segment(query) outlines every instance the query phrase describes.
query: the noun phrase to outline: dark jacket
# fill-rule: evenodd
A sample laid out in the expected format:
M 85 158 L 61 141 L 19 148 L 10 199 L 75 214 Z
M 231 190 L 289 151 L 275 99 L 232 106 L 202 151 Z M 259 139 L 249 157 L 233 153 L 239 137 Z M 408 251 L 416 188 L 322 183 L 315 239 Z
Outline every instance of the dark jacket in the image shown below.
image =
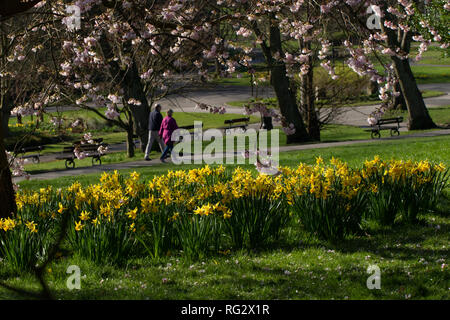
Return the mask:
M 154 110 L 150 113 L 149 120 L 149 130 L 152 131 L 159 131 L 160 129 L 163 118 L 162 114 L 156 110 Z

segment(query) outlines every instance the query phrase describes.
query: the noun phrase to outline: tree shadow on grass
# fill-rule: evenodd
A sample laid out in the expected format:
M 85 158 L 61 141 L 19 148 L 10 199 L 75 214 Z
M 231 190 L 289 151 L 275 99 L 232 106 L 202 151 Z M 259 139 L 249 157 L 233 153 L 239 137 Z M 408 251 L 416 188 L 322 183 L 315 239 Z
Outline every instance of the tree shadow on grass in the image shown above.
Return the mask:
M 434 225 L 396 225 L 389 229 L 386 228 L 377 230 L 372 230 L 368 236 L 356 237 L 344 240 L 338 244 L 333 244 L 334 249 L 342 253 L 371 252 L 382 257 L 392 259 L 392 258 L 404 260 L 419 259 L 424 258 L 425 260 L 432 259 L 436 256 L 450 256 L 450 249 L 442 248 L 441 242 L 446 241 L 445 237 L 450 234 L 450 224 L 442 222 Z

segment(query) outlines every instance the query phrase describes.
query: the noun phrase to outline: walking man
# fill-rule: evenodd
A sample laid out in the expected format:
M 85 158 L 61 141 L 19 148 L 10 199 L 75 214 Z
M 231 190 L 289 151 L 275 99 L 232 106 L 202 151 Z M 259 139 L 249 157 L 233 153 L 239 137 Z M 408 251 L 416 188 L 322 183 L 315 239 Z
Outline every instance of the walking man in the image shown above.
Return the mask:
M 156 140 L 160 146 L 161 152 L 164 152 L 165 147 L 164 143 L 159 135 L 159 133 L 163 119 L 161 112 L 161 105 L 157 104 L 154 109 L 150 114 L 149 119 L 149 137 L 148 142 L 145 153 L 145 160 L 149 161 L 151 160 L 149 156 L 155 141 Z

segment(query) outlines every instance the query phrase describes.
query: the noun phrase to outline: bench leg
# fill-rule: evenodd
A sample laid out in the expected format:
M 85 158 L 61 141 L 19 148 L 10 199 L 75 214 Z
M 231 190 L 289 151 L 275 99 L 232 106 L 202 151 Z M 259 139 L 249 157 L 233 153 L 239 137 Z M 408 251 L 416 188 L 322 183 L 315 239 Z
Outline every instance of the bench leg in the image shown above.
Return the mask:
M 102 164 L 101 157 L 92 157 L 92 166 L 98 165 L 100 166 Z
M 65 161 L 65 165 L 66 169 L 74 169 L 75 167 L 75 163 L 73 159 L 66 159 Z
M 396 135 L 399 136 L 400 134 L 399 130 L 397 129 L 390 129 L 390 135 L 392 136 Z
M 379 140 L 381 137 L 380 131 L 372 131 L 371 136 L 372 139 L 378 138 Z

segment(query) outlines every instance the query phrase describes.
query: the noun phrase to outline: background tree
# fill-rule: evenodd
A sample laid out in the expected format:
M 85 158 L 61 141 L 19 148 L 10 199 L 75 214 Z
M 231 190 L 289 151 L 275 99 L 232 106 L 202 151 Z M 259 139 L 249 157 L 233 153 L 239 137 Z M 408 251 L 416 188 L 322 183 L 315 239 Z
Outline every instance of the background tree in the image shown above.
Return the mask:
M 178 10 L 176 6 L 165 8 L 164 2 L 140 1 L 131 2 L 113 1 L 99 1 L 94 3 L 80 4 L 82 20 L 80 31 L 71 32 L 60 25 L 69 22 L 63 19 L 53 24 L 52 38 L 60 44 L 58 68 L 59 66 L 58 92 L 61 103 L 72 103 L 95 112 L 104 119 L 124 129 L 127 133 L 128 155 L 134 156 L 133 134 L 141 139 L 141 148 L 145 148 L 148 137 L 148 117 L 151 105 L 166 95 L 181 90 L 184 84 L 198 80 L 199 75 L 194 73 L 200 62 L 192 63 L 205 47 L 202 43 L 208 38 L 215 39 L 210 32 L 205 32 L 199 27 L 179 35 L 173 33 L 179 25 L 160 20 L 166 15 L 174 14 Z M 63 13 L 65 5 L 56 3 L 47 3 L 52 11 Z M 199 14 L 188 15 L 184 13 L 190 20 L 201 19 L 205 12 L 199 10 Z M 104 114 L 98 110 L 99 106 L 108 108 Z
M 426 1 L 412 1 L 408 0 L 396 1 L 374 1 L 369 4 L 365 2 L 358 2 L 335 4 L 331 6 L 332 10 L 341 11 L 340 15 L 334 16 L 341 19 L 340 24 L 342 29 L 358 41 L 348 42 L 348 48 L 352 56 L 350 63 L 358 73 L 369 74 L 380 83 L 385 83 L 380 90 L 380 96 L 383 100 L 403 98 L 409 114 L 409 121 L 408 126 L 410 130 L 434 128 L 436 126 L 430 117 L 410 65 L 412 41 L 417 41 L 421 43 L 416 59 L 418 60 L 427 49 L 432 40 L 440 44 L 442 48 L 448 48 L 449 41 L 448 36 L 448 18 L 449 6 L 447 1 L 440 0 Z M 369 28 L 367 21 L 369 17 L 368 9 L 369 5 L 377 5 L 379 9 L 378 15 L 380 20 L 379 27 Z M 385 67 L 385 74 L 379 78 L 370 61 L 374 57 Z M 355 50 L 354 46 L 358 45 L 359 49 Z M 386 59 L 390 63 L 385 63 Z

